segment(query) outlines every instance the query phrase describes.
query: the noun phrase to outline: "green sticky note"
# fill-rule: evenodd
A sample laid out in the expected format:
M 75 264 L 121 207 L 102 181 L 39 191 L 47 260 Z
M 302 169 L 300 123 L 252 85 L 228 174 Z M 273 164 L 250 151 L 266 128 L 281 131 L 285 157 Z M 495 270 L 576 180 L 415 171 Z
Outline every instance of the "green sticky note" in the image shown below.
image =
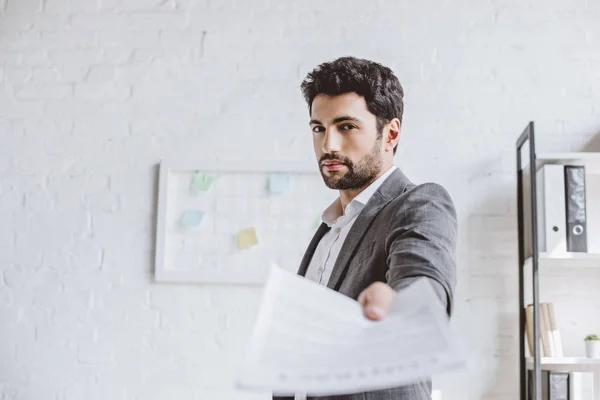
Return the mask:
M 200 191 L 205 192 L 209 190 L 214 180 L 214 176 L 201 172 L 197 172 L 192 179 L 191 188 L 196 191 Z
M 269 176 L 269 189 L 270 193 L 278 194 L 284 192 L 288 189 L 289 183 L 289 174 L 285 173 L 271 173 Z

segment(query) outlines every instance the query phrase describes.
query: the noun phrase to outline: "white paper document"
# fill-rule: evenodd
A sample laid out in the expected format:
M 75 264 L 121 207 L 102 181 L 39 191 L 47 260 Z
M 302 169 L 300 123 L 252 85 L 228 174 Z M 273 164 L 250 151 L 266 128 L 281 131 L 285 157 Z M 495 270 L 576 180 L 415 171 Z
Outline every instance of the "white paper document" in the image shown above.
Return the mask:
M 427 279 L 418 280 L 395 297 L 388 315 L 382 321 L 371 321 L 366 318 L 359 303 L 337 292 L 294 274 L 272 267 L 265 289 L 256 324 L 236 380 L 236 386 L 241 389 L 273 392 L 278 395 L 291 395 L 304 392 L 310 395 L 325 395 L 346 394 L 395 387 L 409 384 L 442 372 L 461 367 L 466 363 L 461 343 L 450 329 L 448 316 Z

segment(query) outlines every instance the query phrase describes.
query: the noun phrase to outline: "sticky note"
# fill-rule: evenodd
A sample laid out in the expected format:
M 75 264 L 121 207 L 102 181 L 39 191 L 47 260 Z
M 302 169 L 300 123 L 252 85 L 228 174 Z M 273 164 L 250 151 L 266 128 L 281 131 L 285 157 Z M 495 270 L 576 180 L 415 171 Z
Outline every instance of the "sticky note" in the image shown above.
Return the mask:
M 270 173 L 269 176 L 269 193 L 283 193 L 288 189 L 289 185 L 289 174 L 285 173 Z
M 246 229 L 239 231 L 237 236 L 238 248 L 245 249 L 251 247 L 258 244 L 258 240 L 255 228 L 251 227 Z
M 200 225 L 202 221 L 204 214 L 201 210 L 186 210 L 182 215 L 180 221 L 183 226 L 188 227 L 195 227 Z
M 197 172 L 192 179 L 191 188 L 196 191 L 200 191 L 205 192 L 210 189 L 214 179 L 213 175 L 206 174 L 202 172 Z

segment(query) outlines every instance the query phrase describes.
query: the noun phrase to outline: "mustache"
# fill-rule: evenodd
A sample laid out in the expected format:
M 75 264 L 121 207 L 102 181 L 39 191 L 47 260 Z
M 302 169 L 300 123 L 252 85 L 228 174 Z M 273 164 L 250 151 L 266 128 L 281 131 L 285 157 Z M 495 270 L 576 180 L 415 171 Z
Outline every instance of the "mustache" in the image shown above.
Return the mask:
M 326 161 L 338 161 L 350 167 L 352 166 L 352 161 L 349 159 L 345 157 L 339 155 L 331 154 L 326 154 L 321 157 L 319 161 L 319 165 L 321 165 Z

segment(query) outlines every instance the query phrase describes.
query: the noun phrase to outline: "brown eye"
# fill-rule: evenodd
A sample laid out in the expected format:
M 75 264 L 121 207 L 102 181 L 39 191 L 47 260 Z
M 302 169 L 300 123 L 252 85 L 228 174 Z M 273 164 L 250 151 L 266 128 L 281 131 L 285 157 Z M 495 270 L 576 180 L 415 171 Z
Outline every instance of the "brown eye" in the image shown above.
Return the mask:
M 312 128 L 313 132 L 318 132 L 316 133 L 324 132 L 324 128 L 321 126 L 316 126 Z
M 341 127 L 342 130 L 348 130 L 357 129 L 356 126 L 349 124 L 343 124 Z

